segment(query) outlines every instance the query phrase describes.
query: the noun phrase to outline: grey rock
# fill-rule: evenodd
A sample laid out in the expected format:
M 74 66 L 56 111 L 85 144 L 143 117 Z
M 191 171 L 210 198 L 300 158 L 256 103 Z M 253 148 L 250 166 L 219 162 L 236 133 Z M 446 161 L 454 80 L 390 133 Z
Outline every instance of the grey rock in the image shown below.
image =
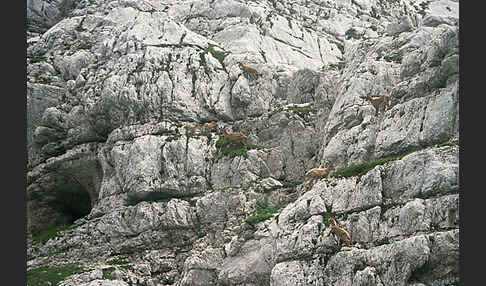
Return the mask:
M 66 17 L 70 11 L 73 7 L 74 9 L 75 1 L 65 0 L 47 1 L 43 0 L 27 0 L 27 26 L 29 30 L 39 32 L 43 32 L 54 25 L 64 17 Z
M 459 109 L 459 1 L 443 0 L 425 2 L 356 0 L 327 2 L 291 1 L 147 1 L 27 1 L 27 142 L 28 162 L 27 183 L 28 269 L 81 261 L 85 272 L 67 277 L 60 285 L 448 285 L 459 282 Z M 360 175 L 327 178 L 305 183 L 305 173 L 312 168 L 334 166 L 336 171 L 346 167 L 357 172 L 360 164 L 374 166 Z M 231 156 L 221 154 L 221 127 L 245 133 L 248 143 Z M 389 93 L 391 107 L 377 114 L 365 97 Z M 39 230 L 63 224 L 71 225 L 45 242 L 37 242 Z M 351 246 L 347 246 L 331 231 L 330 216 L 351 236 Z M 256 73 L 242 71 L 241 63 L 256 67 Z M 184 124 L 197 124 L 195 133 L 185 132 Z M 218 128 L 204 129 L 202 123 L 215 122 Z M 102 279 L 108 269 L 114 280 Z

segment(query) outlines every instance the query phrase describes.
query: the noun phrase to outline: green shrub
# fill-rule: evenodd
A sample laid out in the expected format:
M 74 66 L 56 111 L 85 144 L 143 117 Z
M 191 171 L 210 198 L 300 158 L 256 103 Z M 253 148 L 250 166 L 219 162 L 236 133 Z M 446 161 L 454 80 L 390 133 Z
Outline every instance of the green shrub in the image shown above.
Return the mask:
M 370 170 L 374 168 L 375 166 L 384 164 L 391 161 L 398 160 L 402 158 L 407 155 L 417 151 L 425 149 L 427 147 L 413 146 L 404 149 L 399 153 L 391 155 L 387 157 L 380 158 L 372 161 L 364 162 L 356 164 L 346 167 L 338 169 L 334 172 L 329 175 L 329 177 L 342 177 L 361 176 L 365 174 Z
M 354 38 L 355 39 L 360 39 L 361 37 L 354 28 L 352 28 L 348 29 L 345 33 L 346 39 Z
M 37 268 L 27 271 L 27 286 L 45 286 L 49 281 L 53 285 L 57 285 L 67 277 L 71 275 L 83 272 L 83 267 L 78 263 L 73 263 L 60 266 L 55 266 L 51 267 L 47 266 L 41 266 Z
M 245 144 L 241 142 L 229 142 L 229 141 L 226 137 L 222 136 L 218 140 L 215 145 L 219 153 L 218 157 L 216 158 L 221 158 L 225 156 L 230 156 L 228 157 L 233 158 L 238 156 L 242 156 L 246 158 L 248 158 L 247 151 L 253 149 L 260 149 L 263 147 L 253 144 L 249 143 Z
M 64 253 L 67 251 L 63 250 L 55 250 L 57 251 L 52 251 L 45 254 L 41 254 L 40 257 L 50 257 L 54 256 L 58 254 Z
M 247 150 L 244 144 L 240 142 L 232 143 L 225 137 L 220 137 L 216 143 L 216 147 L 219 152 L 219 154 L 218 158 L 221 158 L 225 156 L 230 156 L 228 157 L 232 158 L 239 156 L 242 156 L 246 158 L 248 157 L 247 152 Z
M 313 107 L 311 106 L 301 106 L 303 107 L 297 106 L 292 106 L 288 108 L 290 109 L 289 110 L 293 112 L 298 115 L 303 116 L 307 115 L 313 111 Z
M 129 265 L 121 265 L 120 267 L 125 270 L 134 272 L 135 270 L 135 268 L 131 265 L 127 264 Z
M 437 145 L 437 147 L 452 146 L 460 145 L 459 144 L 459 140 L 455 140 L 457 141 L 445 142 Z
M 112 272 L 116 269 L 113 267 L 108 268 L 102 269 L 102 279 L 109 280 L 114 280 L 114 278 L 112 274 Z
M 255 212 L 252 216 L 248 217 L 247 217 L 245 221 L 249 224 L 253 226 L 260 222 L 268 219 L 272 217 L 274 213 L 275 213 L 280 209 L 280 205 L 278 204 L 271 206 L 268 205 L 263 203 L 257 203 Z
M 388 55 L 383 56 L 383 60 L 384 59 L 388 62 L 390 62 L 401 63 L 403 58 L 403 56 L 399 54 L 391 54 L 393 55 L 387 56 Z
M 218 51 L 214 49 L 214 46 L 216 45 L 210 44 L 209 44 L 207 49 L 203 52 L 207 53 L 211 53 L 212 56 L 218 60 L 223 68 L 225 68 L 224 61 L 225 57 L 231 52 Z
M 59 225 L 50 227 L 45 229 L 43 229 L 37 232 L 32 235 L 32 239 L 34 244 L 47 242 L 48 240 L 55 237 L 59 237 L 59 232 L 69 229 L 71 225 L 62 224 L 64 225 Z
M 281 182 L 283 186 L 283 188 L 294 188 L 299 185 L 303 183 L 303 181 L 297 181 L 293 182 L 289 181 L 281 181 Z
M 31 64 L 40 62 L 48 60 L 45 58 L 47 57 L 41 56 L 31 56 L 33 57 L 29 57 L 29 63 Z
M 115 258 L 113 259 L 112 259 L 106 262 L 106 264 L 113 265 L 121 265 L 126 264 L 129 262 L 122 258 Z

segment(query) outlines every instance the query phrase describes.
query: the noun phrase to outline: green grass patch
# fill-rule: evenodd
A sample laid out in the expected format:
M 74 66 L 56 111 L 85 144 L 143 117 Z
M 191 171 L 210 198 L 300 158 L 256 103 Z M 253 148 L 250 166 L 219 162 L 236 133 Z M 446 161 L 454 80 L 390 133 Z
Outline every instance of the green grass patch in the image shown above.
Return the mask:
M 226 137 L 222 136 L 218 140 L 215 145 L 218 151 L 217 160 L 225 156 L 232 158 L 239 156 L 244 156 L 242 157 L 248 158 L 247 151 L 253 149 L 259 150 L 263 147 L 250 143 L 244 144 L 241 142 L 230 142 Z
M 41 266 L 37 268 L 27 271 L 27 286 L 45 286 L 49 281 L 53 286 L 57 284 L 66 278 L 71 275 L 83 272 L 83 268 L 81 264 L 77 263 L 73 263 L 60 266 L 48 267 L 50 266 Z
M 411 153 L 425 149 L 426 147 L 409 147 L 400 153 L 386 157 L 380 158 L 372 161 L 364 162 L 356 164 L 346 167 L 338 169 L 330 174 L 329 177 L 346 177 L 357 176 L 359 177 L 365 174 L 370 170 L 374 168 L 375 166 L 384 164 L 391 161 L 398 160 Z
M 286 19 L 287 19 L 289 28 L 292 29 L 292 26 L 291 17 L 287 16 Z
M 139 73 L 140 72 L 142 71 L 145 65 L 145 63 L 144 62 L 140 62 L 138 63 L 137 64 L 137 65 L 134 71 L 135 72 Z
M 388 238 L 383 238 L 383 239 L 375 241 L 373 244 L 375 245 L 373 246 L 380 246 L 386 244 L 390 244 L 390 242 Z
M 114 280 L 114 276 L 113 278 L 112 272 L 116 269 L 113 267 L 109 267 L 111 268 L 102 269 L 102 279 L 109 280 Z
M 40 255 L 40 257 L 50 257 L 54 256 L 58 254 L 64 253 L 67 251 L 63 250 L 56 250 L 58 251 L 47 252 L 49 253 Z
M 215 45 L 211 44 L 208 44 L 208 48 L 206 48 L 205 53 L 211 53 L 212 56 L 218 60 L 223 68 L 224 70 L 225 68 L 224 61 L 225 57 L 231 52 L 219 51 L 218 51 L 214 49 Z
M 69 229 L 72 225 L 68 225 L 64 224 L 63 225 L 59 225 L 50 227 L 45 229 L 43 229 L 33 234 L 32 237 L 33 244 L 42 243 L 46 243 L 49 239 L 60 236 L 59 232 Z
M 345 67 L 345 62 L 343 61 L 339 61 L 338 63 L 334 64 L 334 63 L 329 65 L 330 68 L 333 69 L 341 70 L 342 69 Z
M 260 54 L 261 54 L 265 63 L 267 63 L 267 60 L 265 52 L 262 50 L 260 50 Z
M 350 38 L 356 39 L 360 39 L 361 37 L 361 35 L 357 33 L 357 31 L 353 28 L 348 29 L 345 33 L 346 39 L 352 39 Z
M 292 106 L 288 108 L 291 111 L 299 115 L 307 115 L 313 111 L 313 107 L 309 105 L 310 106 L 301 106 L 303 107 L 297 106 Z
M 121 265 L 120 267 L 125 270 L 134 272 L 135 270 L 135 268 L 131 265 Z
M 284 108 L 279 108 L 272 110 L 268 115 L 268 117 L 270 117 L 285 110 Z
M 341 168 L 337 170 L 329 175 L 331 177 L 342 177 L 361 176 L 363 175 L 376 166 L 379 165 L 386 163 L 390 161 L 396 160 L 398 160 L 392 157 L 385 157 L 387 158 L 382 158 L 372 161 L 355 164 L 347 167 Z
M 282 184 L 284 189 L 285 188 L 294 188 L 303 183 L 303 181 L 297 181 L 293 182 L 289 181 L 280 181 Z
M 213 243 L 212 246 L 213 249 L 217 249 L 222 248 L 225 246 L 223 244 L 215 243 Z
M 106 262 L 106 264 L 113 265 L 121 265 L 129 263 L 128 261 L 122 258 L 115 258 L 113 259 L 112 259 Z
M 331 212 L 322 212 L 321 215 L 323 219 L 323 222 L 322 222 L 325 226 L 329 226 L 330 225 L 329 220 L 333 215 Z
M 343 56 L 345 52 L 345 49 L 344 44 L 340 43 L 335 43 L 337 47 L 340 51 Z
M 399 54 L 393 54 L 389 56 L 387 55 L 383 56 L 383 59 L 388 62 L 390 62 L 401 63 L 403 58 L 403 56 Z
M 40 62 L 48 60 L 47 59 L 47 58 L 43 56 L 31 56 L 33 57 L 29 57 L 29 63 L 31 64 Z
M 262 221 L 266 220 L 272 217 L 274 213 L 275 213 L 280 209 L 280 205 L 279 204 L 273 205 L 275 206 L 270 206 L 264 203 L 257 203 L 256 208 L 256 210 L 254 214 L 248 217 L 247 217 L 245 221 L 252 226 L 254 226 L 258 223 Z
M 216 147 L 219 153 L 218 158 L 218 159 L 227 156 L 231 158 L 237 157 L 238 156 L 242 156 L 246 158 L 248 158 L 247 151 L 247 147 L 242 143 L 241 142 L 231 143 L 229 141 L 226 137 L 220 137 L 216 143 Z
M 459 144 L 459 140 L 455 140 L 455 141 L 440 143 L 442 144 L 437 144 L 436 147 L 452 146 L 458 146 Z

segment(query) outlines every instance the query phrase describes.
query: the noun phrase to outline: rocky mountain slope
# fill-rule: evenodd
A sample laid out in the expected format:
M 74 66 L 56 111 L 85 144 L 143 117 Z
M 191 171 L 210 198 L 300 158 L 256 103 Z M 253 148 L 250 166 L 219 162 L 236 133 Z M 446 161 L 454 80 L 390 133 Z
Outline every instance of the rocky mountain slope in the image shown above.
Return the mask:
M 27 143 L 28 147 L 27 202 L 28 221 L 27 262 L 29 285 L 35 285 L 53 273 L 60 285 L 275 285 L 459 285 L 459 4 L 457 0 L 341 0 L 263 1 L 215 0 L 207 1 L 111 0 L 27 0 Z M 330 176 L 309 182 L 304 174 L 312 168 L 333 166 Z M 377 110 L 365 97 L 390 94 L 390 107 Z M 329 222 L 332 216 L 351 238 L 349 247 L 335 235 Z M 241 131 L 248 137 L 245 144 L 229 142 L 220 130 Z M 195 132 L 183 127 L 197 123 Z M 202 125 L 209 122 L 217 123 L 215 128 Z

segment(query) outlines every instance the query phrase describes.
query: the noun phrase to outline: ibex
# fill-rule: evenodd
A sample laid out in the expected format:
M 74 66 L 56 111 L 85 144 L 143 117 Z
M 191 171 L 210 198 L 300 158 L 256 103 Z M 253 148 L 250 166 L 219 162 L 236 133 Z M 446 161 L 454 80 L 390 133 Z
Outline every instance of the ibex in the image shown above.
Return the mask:
M 241 132 L 227 132 L 226 127 L 222 129 L 223 136 L 224 135 L 230 143 L 235 143 L 240 142 L 246 145 L 246 141 L 248 138 L 246 135 Z
M 351 241 L 350 236 L 348 232 L 342 228 L 338 226 L 334 218 L 332 217 L 329 219 L 331 228 L 330 233 L 334 234 L 335 235 L 341 240 L 349 247 L 351 245 Z
M 383 110 L 389 109 L 390 107 L 390 103 L 389 94 L 385 93 L 384 94 L 378 97 L 376 97 L 366 96 L 365 99 L 369 101 L 373 106 L 375 109 L 375 116 L 379 114 L 378 113 L 383 107 Z
M 203 124 L 203 128 L 207 131 L 213 131 L 217 128 L 217 124 L 214 122 L 207 122 Z
M 312 183 L 315 180 L 321 179 L 329 175 L 330 173 L 334 168 L 335 167 L 331 165 L 326 168 L 314 168 L 308 171 L 305 175 L 308 180 Z
M 197 128 L 197 124 L 185 124 L 184 127 L 185 131 L 186 129 L 186 134 L 190 134 L 191 135 L 195 133 Z
M 240 68 L 242 69 L 244 73 L 246 73 L 250 76 L 258 76 L 259 72 L 257 68 L 252 66 L 247 65 L 242 63 L 239 63 Z

